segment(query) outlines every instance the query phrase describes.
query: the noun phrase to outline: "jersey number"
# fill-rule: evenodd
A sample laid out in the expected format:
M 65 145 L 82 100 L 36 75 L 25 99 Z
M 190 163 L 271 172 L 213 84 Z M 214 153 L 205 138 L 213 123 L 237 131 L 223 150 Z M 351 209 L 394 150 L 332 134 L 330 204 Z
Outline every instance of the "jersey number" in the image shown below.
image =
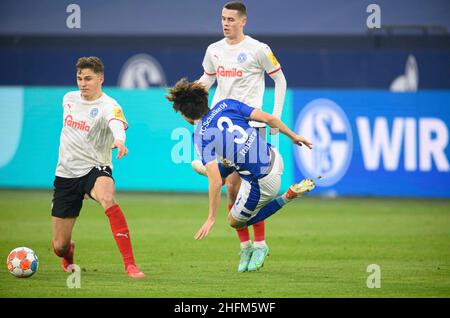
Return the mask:
M 248 138 L 248 135 L 245 130 L 241 127 L 233 124 L 233 123 L 230 118 L 226 117 L 220 117 L 217 124 L 219 129 L 222 131 L 224 130 L 223 123 L 227 123 L 228 125 L 227 131 L 231 133 L 235 132 L 233 131 L 238 131 L 242 136 L 239 138 L 234 138 L 234 142 L 238 144 L 242 144 L 245 143 Z

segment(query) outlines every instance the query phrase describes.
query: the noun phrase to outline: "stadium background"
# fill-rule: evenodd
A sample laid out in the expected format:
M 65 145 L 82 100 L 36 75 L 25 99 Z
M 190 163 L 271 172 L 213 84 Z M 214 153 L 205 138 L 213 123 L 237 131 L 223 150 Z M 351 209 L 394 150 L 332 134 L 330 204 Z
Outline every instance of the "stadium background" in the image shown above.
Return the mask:
M 39 273 L 28 280 L 17 280 L 8 273 L 5 266 L 0 266 L 0 297 L 398 297 L 449 297 L 450 275 L 449 214 L 450 180 L 449 176 L 450 74 L 450 3 L 445 0 L 423 1 L 419 0 L 373 1 L 381 7 L 381 29 L 367 29 L 369 1 L 363 0 L 255 0 L 245 1 L 249 15 L 245 33 L 269 44 L 283 67 L 288 87 L 283 113 L 283 120 L 300 133 L 314 137 L 314 152 L 297 151 L 284 136 L 270 140 L 281 148 L 285 164 L 283 189 L 299 178 L 323 176 L 311 196 L 293 202 L 267 221 L 267 239 L 272 251 L 262 270 L 254 275 L 236 275 L 238 243 L 235 232 L 226 224 L 226 199 L 222 201 L 216 225 L 206 240 L 199 242 L 192 239 L 205 217 L 208 204 L 206 179 L 198 176 L 190 167 L 193 151 L 190 138 L 191 128 L 171 108 L 165 99 L 166 89 L 184 75 L 193 81 L 201 76 L 203 55 L 208 45 L 222 38 L 220 14 L 224 1 L 195 0 L 173 1 L 152 0 L 106 1 L 5 0 L 0 2 L 0 113 L 3 119 L 0 128 L 0 258 L 17 246 L 28 246 L 36 251 L 40 259 Z M 117 197 L 130 225 L 138 264 L 149 276 L 143 281 L 130 283 L 121 271 L 121 262 L 102 211 L 93 200 L 86 201 L 74 232 L 78 252 L 76 260 L 82 268 L 81 290 L 67 289 L 67 274 L 61 272 L 59 262 L 51 250 L 50 206 L 62 119 L 62 97 L 67 91 L 76 89 L 74 65 L 79 56 L 98 55 L 106 63 L 105 91 L 120 102 L 130 126 L 127 135 L 128 156 L 114 161 Z M 368 264 L 379 264 L 382 271 L 382 288 L 367 288 Z M 270 112 L 273 104 L 273 81 L 266 77 L 265 109 Z M 71 28 L 73 11 L 67 9 L 71 3 L 80 6 L 81 28 Z
M 366 12 L 369 1 L 283 1 L 275 6 L 271 1 L 248 1 L 249 17 L 246 33 L 270 45 L 283 68 L 289 86 L 282 119 L 314 140 L 316 148 L 312 161 L 296 155 L 295 150 L 284 137 L 271 141 L 279 145 L 286 159 L 285 187 L 301 176 L 315 177 L 323 175 L 315 194 L 332 195 L 358 195 L 450 197 L 448 130 L 450 117 L 448 106 L 450 100 L 450 41 L 446 32 L 449 22 L 445 13 L 450 7 L 446 1 L 431 1 L 425 5 L 420 1 L 380 1 L 382 29 L 368 29 L 366 21 L 372 12 Z M 203 54 L 208 44 L 221 38 L 218 3 L 214 1 L 188 1 L 168 3 L 161 1 L 132 1 L 130 7 L 116 0 L 105 9 L 106 2 L 78 1 L 81 22 L 78 28 L 70 28 L 72 10 L 66 10 L 71 2 L 42 1 L 38 5 L 32 1 L 3 1 L 0 10 L 10 14 L 2 16 L 0 25 L 1 112 L 9 118 L 1 127 L 0 186 L 8 188 L 50 188 L 57 159 L 58 135 L 61 125 L 61 99 L 65 92 L 75 88 L 73 66 L 79 56 L 98 55 L 106 65 L 106 91 L 123 105 L 131 128 L 128 132 L 129 157 L 115 163 L 118 188 L 122 190 L 166 191 L 205 191 L 205 180 L 193 177 L 188 164 L 194 156 L 192 148 L 177 149 L 180 144 L 189 146 L 187 132 L 189 128 L 173 113 L 164 98 L 165 88 L 185 76 L 192 80 L 201 77 Z M 267 90 L 264 102 L 269 112 L 273 104 L 272 80 L 266 80 Z M 309 113 L 302 116 L 314 122 L 307 129 L 299 118 L 300 112 L 311 102 L 316 103 Z M 172 183 L 169 175 L 177 175 L 190 183 Z M 338 115 L 335 108 L 326 107 L 324 103 L 331 102 L 343 111 Z M 176 160 L 172 158 L 178 153 L 183 158 Z M 185 127 L 181 131 L 173 132 L 176 127 Z M 159 169 L 141 169 L 155 166 Z

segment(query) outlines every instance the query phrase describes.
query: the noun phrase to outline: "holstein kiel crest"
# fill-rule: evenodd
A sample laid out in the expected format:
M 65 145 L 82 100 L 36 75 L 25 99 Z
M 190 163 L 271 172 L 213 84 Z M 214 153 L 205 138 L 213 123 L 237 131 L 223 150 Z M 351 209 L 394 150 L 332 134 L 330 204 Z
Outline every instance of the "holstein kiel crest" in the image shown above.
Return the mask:
M 90 111 L 90 116 L 91 118 L 95 118 L 97 116 L 98 112 L 98 108 L 92 108 Z
M 243 52 L 239 54 L 237 58 L 238 62 L 240 63 L 244 63 L 246 61 L 247 57 L 246 53 Z

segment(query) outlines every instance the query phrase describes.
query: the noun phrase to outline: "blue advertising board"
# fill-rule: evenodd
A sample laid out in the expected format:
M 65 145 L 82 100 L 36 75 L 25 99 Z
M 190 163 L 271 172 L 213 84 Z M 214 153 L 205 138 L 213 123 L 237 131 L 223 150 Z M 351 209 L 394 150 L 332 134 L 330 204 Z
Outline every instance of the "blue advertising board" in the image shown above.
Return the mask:
M 448 145 L 450 120 L 450 91 L 435 91 L 412 93 L 392 93 L 381 91 L 302 91 L 296 90 L 293 96 L 293 114 L 292 123 L 297 133 L 309 138 L 315 146 L 312 151 L 294 147 L 295 169 L 294 173 L 296 180 L 306 176 L 316 179 L 318 186 L 313 193 L 317 194 L 333 196 L 339 195 L 439 197 L 450 197 L 450 149 Z

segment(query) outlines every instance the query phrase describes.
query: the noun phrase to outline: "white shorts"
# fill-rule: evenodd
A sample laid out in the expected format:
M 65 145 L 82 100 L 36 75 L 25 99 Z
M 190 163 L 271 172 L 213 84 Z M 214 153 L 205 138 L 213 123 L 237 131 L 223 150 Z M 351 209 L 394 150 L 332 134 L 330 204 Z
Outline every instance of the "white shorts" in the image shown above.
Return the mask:
M 241 185 L 235 203 L 232 208 L 231 212 L 234 219 L 240 222 L 247 222 L 257 214 L 261 208 L 278 196 L 281 184 L 281 176 L 283 173 L 284 167 L 283 158 L 275 148 L 272 148 L 274 156 L 274 161 L 272 169 L 268 175 L 260 179 L 249 182 L 241 178 Z

